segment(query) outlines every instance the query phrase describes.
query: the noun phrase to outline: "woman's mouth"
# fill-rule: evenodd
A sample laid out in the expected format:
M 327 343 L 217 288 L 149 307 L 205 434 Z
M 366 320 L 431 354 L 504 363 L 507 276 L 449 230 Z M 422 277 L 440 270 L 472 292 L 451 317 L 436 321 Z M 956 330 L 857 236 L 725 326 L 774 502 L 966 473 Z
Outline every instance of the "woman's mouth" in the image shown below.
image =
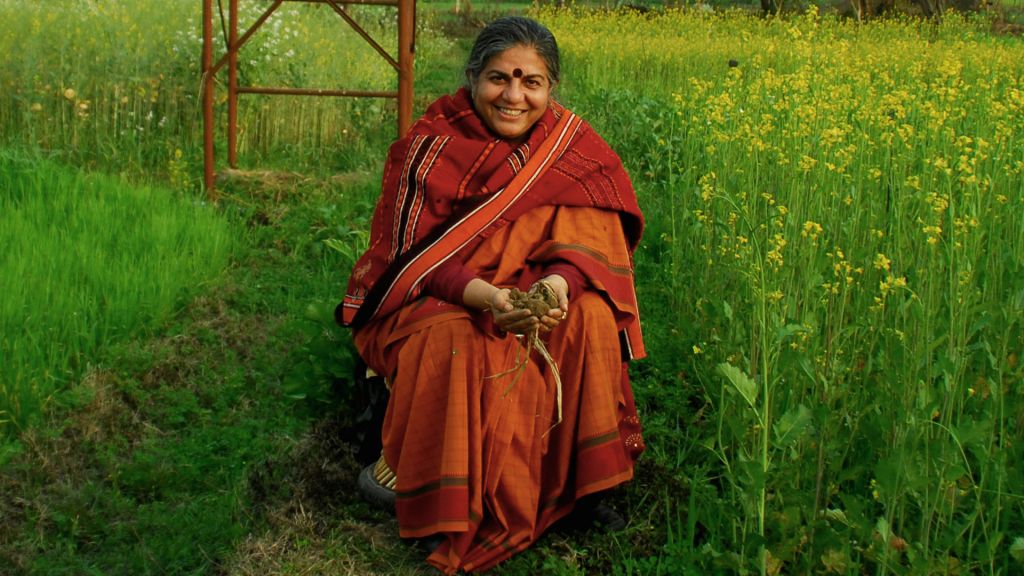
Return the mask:
M 526 112 L 523 110 L 519 110 L 497 106 L 495 107 L 502 115 L 512 117 L 517 117 L 521 115 Z

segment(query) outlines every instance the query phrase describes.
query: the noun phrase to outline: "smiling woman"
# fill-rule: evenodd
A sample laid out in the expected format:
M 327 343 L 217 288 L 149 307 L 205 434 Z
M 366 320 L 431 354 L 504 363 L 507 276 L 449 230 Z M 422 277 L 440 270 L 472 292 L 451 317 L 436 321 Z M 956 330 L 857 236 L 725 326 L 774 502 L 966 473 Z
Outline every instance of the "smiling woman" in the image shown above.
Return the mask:
M 484 570 L 533 544 L 553 523 L 572 514 L 581 524 L 623 528 L 623 518 L 596 501 L 601 493 L 630 479 L 643 445 L 624 360 L 644 356 L 630 261 L 644 226 L 631 183 L 618 157 L 586 123 L 550 98 L 560 76 L 557 44 L 549 31 L 533 20 L 502 17 L 480 32 L 466 67 L 467 87 L 432 104 L 406 137 L 392 145 L 372 226 L 370 248 L 354 266 L 346 297 L 339 308 L 340 320 L 354 328 L 354 339 L 365 362 L 389 381 L 391 396 L 383 427 L 383 455 L 360 476 L 360 486 L 373 500 L 394 505 L 402 537 L 427 539 L 432 552 L 427 561 L 444 572 Z M 546 294 L 545 305 L 535 310 L 518 305 L 520 290 Z

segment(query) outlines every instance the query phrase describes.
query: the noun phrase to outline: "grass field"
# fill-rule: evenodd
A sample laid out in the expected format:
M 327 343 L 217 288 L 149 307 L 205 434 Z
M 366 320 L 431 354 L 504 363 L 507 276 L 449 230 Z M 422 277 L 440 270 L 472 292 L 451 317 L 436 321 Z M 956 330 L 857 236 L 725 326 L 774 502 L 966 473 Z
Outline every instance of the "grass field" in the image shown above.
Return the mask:
M 167 321 L 187 297 L 196 294 L 226 266 L 235 239 L 229 223 L 191 198 L 183 198 L 164 188 L 135 188 L 114 178 L 97 175 L 86 176 L 39 158 L 0 152 L 0 246 L 0 289 L 5 296 L 0 303 L 0 357 L 0 435 L 23 429 L 56 392 L 68 389 L 97 360 L 106 342 L 142 335 Z
M 1024 479 L 1019 468 L 1024 399 L 1024 46 L 1018 37 L 991 36 L 987 20 L 949 15 L 938 24 L 899 19 L 858 25 L 813 12 L 767 21 L 732 12 L 536 12 L 558 36 L 564 57 L 560 99 L 589 120 L 620 154 L 635 181 L 649 225 L 636 262 L 650 358 L 634 366 L 633 378 L 649 444 L 633 483 L 616 496 L 632 522 L 620 535 L 553 535 L 496 570 L 500 574 L 868 574 L 1012 574 L 1024 569 Z M 151 317 L 164 327 L 150 338 L 130 329 L 90 333 L 102 350 L 103 365 L 81 374 L 98 352 L 83 348 L 72 370 L 54 363 L 50 402 L 39 424 L 0 445 L 0 563 L 25 573 L 179 574 L 426 573 L 419 554 L 396 540 L 392 521 L 360 504 L 351 485 L 356 466 L 343 442 L 353 418 L 346 337 L 328 319 L 366 226 L 394 118 L 390 105 L 376 101 L 245 98 L 242 111 L 242 164 L 288 173 L 227 183 L 220 212 L 238 244 L 230 266 L 169 322 L 166 308 Z M 8 147 L 40 149 L 64 164 L 119 174 L 120 178 L 88 177 L 46 162 L 61 191 L 91 181 L 104 189 L 159 182 L 148 191 L 207 215 L 183 199 L 200 198 L 197 99 L 198 2 L 70 2 L 57 7 L 18 0 L 0 0 L 0 49 L 19 56 L 0 69 L 0 140 Z M 374 57 L 334 58 L 359 44 L 315 7 L 289 7 L 288 19 L 273 20 L 243 65 L 245 80 L 273 84 L 388 86 Z M 477 17 L 458 17 L 433 4 L 422 9 L 417 47 L 417 107 L 459 85 L 462 55 L 485 7 L 476 3 Z M 394 31 L 383 9 L 361 8 L 353 13 L 386 40 Z M 132 319 L 150 322 L 141 292 Z M 199 282 L 159 267 L 164 272 L 192 287 Z M 85 258 L 86 270 L 112 267 Z

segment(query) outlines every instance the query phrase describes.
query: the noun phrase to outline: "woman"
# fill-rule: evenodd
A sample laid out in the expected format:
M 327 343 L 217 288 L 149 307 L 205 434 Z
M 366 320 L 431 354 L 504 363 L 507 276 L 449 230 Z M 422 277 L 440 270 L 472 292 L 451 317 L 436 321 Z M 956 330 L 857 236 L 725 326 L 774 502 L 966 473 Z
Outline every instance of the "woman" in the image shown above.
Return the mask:
M 486 569 L 532 544 L 545 530 L 584 501 L 631 478 L 634 461 L 644 448 L 624 361 L 643 356 L 630 258 L 641 236 L 642 219 L 630 181 L 618 157 L 588 125 L 550 98 L 560 76 L 557 44 L 549 31 L 533 20 L 511 16 L 491 23 L 478 36 L 466 66 L 466 87 L 435 102 L 388 154 L 381 195 L 372 224 L 370 247 L 353 268 L 346 297 L 339 307 L 342 322 L 353 327 L 357 349 L 370 367 L 387 378 L 391 394 L 383 429 L 382 459 L 360 479 L 393 487 L 401 537 L 435 539 L 439 544 L 427 560 L 445 573 Z M 540 317 L 512 305 L 510 288 L 526 290 L 540 281 L 554 293 L 558 304 Z

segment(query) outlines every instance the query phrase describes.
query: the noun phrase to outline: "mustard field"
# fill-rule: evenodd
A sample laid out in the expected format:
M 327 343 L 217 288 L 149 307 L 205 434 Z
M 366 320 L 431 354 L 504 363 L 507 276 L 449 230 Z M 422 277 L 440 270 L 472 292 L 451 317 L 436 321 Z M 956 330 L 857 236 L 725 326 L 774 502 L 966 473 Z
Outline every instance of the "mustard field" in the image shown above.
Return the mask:
M 950 16 L 941 25 L 907 20 L 861 25 L 820 16 L 813 10 L 793 20 L 767 20 L 740 15 L 545 15 L 568 57 L 566 96 L 599 114 L 639 184 L 650 225 L 640 261 L 642 302 L 653 302 L 658 353 L 675 356 L 679 379 L 662 382 L 700 400 L 665 418 L 685 431 L 672 456 L 697 497 L 667 499 L 680 507 L 685 560 L 702 554 L 736 570 L 752 569 L 761 553 L 767 571 L 881 573 L 1012 573 L 1006 551 L 1021 552 L 1018 446 L 1024 414 L 1021 355 L 1024 330 L 1024 43 L 987 35 L 984 23 Z M 721 544 L 700 549 L 702 531 Z

